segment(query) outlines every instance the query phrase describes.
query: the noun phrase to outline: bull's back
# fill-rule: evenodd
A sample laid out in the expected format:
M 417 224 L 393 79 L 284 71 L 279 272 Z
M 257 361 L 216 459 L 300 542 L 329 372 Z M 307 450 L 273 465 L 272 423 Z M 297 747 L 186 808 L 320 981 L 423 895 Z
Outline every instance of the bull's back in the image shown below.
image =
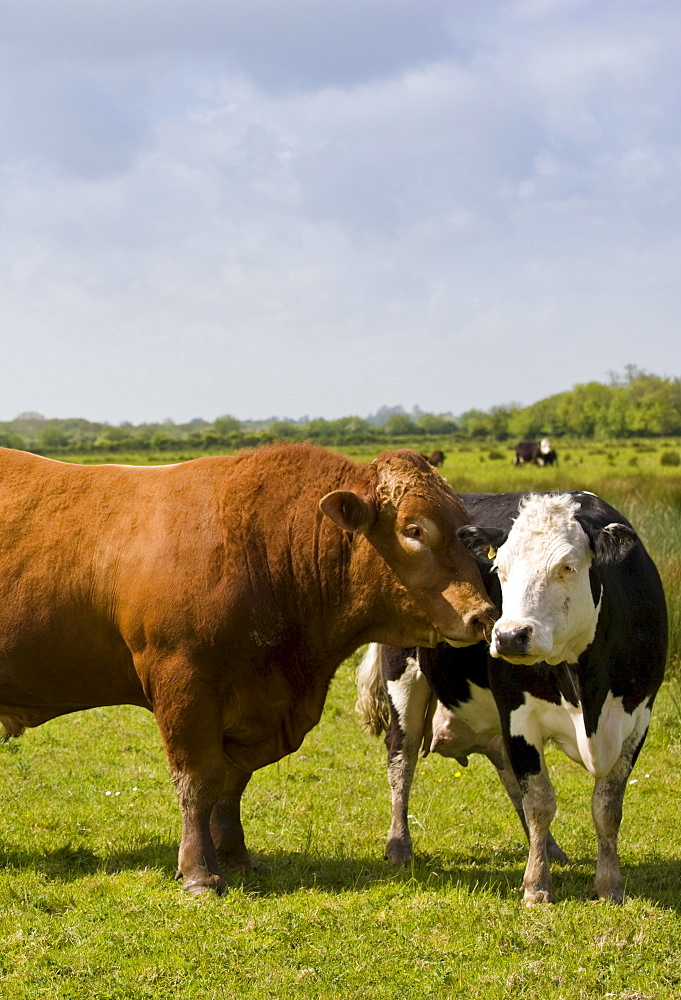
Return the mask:
M 176 467 L 75 466 L 18 452 L 0 452 L 0 709 L 16 708 L 37 719 L 95 705 L 123 703 L 148 704 L 133 663 L 132 644 L 146 643 L 163 613 L 169 619 L 182 601 L 182 592 L 201 585 L 202 546 L 196 532 L 202 521 L 209 521 L 210 501 L 207 495 L 206 470 L 199 461 L 191 471 Z M 183 588 L 177 585 L 181 574 L 191 582 Z
M 175 656 L 199 670 L 220 671 L 222 686 L 237 682 L 244 668 L 229 667 L 236 654 L 252 667 L 308 677 L 307 662 L 299 649 L 304 623 L 307 635 L 314 633 L 306 597 L 316 598 L 321 563 L 330 588 L 339 576 L 325 564 L 329 538 L 338 534 L 318 511 L 318 497 L 348 478 L 349 461 L 318 449 L 303 447 L 266 449 L 233 457 L 207 457 L 168 467 L 79 466 L 0 449 L 0 715 L 6 706 L 37 705 L 45 713 L 59 714 L 79 708 L 121 702 L 151 705 L 158 662 Z M 293 671 L 287 649 L 293 643 L 298 651 Z

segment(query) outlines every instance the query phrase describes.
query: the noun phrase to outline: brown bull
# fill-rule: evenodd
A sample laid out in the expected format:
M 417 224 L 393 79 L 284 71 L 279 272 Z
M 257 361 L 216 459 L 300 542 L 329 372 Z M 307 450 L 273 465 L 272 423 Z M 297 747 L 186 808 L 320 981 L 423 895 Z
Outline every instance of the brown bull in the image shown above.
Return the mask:
M 493 611 L 472 558 L 457 540 L 456 529 L 467 521 L 464 508 L 443 480 L 414 452 L 387 453 L 365 466 L 319 448 L 286 444 L 232 457 L 203 458 L 167 467 L 77 466 L 0 448 L 0 720 L 10 736 L 62 714 L 97 706 L 126 703 L 149 708 L 157 718 L 184 819 L 177 874 L 192 893 L 224 888 L 217 854 L 231 870 L 250 867 L 240 819 L 240 798 L 253 771 L 299 748 L 305 734 L 319 721 L 329 683 L 339 664 L 363 642 L 432 646 L 442 637 L 467 644 L 481 639 Z

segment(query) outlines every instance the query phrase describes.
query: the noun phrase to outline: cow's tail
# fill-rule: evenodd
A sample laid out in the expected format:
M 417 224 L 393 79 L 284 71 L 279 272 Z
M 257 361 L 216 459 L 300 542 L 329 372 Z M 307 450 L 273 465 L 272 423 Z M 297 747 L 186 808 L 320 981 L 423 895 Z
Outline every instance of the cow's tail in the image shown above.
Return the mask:
M 357 680 L 358 696 L 355 708 L 365 729 L 372 735 L 378 736 L 387 729 L 390 721 L 389 703 L 383 681 L 381 666 L 381 645 L 377 643 L 371 643 L 357 670 Z

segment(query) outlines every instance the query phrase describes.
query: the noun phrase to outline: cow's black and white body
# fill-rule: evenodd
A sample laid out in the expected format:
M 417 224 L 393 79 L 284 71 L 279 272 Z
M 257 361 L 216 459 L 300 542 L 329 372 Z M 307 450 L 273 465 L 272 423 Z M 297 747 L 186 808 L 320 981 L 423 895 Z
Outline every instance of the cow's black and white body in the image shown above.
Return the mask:
M 550 444 L 548 438 L 543 438 L 540 442 L 525 440 L 517 444 L 513 461 L 513 465 L 534 464 L 540 466 L 548 466 L 557 464 L 557 454 Z
M 472 525 L 461 532 L 481 561 L 487 590 L 502 608 L 488 646 L 403 650 L 371 645 L 360 669 L 360 715 L 377 732 L 381 681 L 391 709 L 386 739 L 394 813 L 386 854 L 396 864 L 412 856 L 407 820 L 407 800 L 420 745 L 464 762 L 468 754 L 481 751 L 493 761 L 526 830 L 530 846 L 523 887 L 526 904 L 552 899 L 548 858 L 565 858 L 548 831 L 555 812 L 555 796 L 544 761 L 544 744 L 551 739 L 595 777 L 592 812 L 598 840 L 596 895 L 622 901 L 623 887 L 617 856 L 617 838 L 627 780 L 647 733 L 653 701 L 664 672 L 668 629 L 664 597 L 657 570 L 628 522 L 610 506 L 590 493 L 464 495 Z

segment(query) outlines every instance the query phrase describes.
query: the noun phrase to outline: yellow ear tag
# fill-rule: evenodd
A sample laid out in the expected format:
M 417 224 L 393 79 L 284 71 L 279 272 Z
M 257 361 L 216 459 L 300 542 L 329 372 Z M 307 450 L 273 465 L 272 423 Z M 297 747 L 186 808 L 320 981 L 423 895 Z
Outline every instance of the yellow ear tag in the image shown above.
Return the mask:
M 487 551 L 487 556 L 490 561 L 494 561 L 496 557 L 497 551 L 494 547 L 490 545 Z

